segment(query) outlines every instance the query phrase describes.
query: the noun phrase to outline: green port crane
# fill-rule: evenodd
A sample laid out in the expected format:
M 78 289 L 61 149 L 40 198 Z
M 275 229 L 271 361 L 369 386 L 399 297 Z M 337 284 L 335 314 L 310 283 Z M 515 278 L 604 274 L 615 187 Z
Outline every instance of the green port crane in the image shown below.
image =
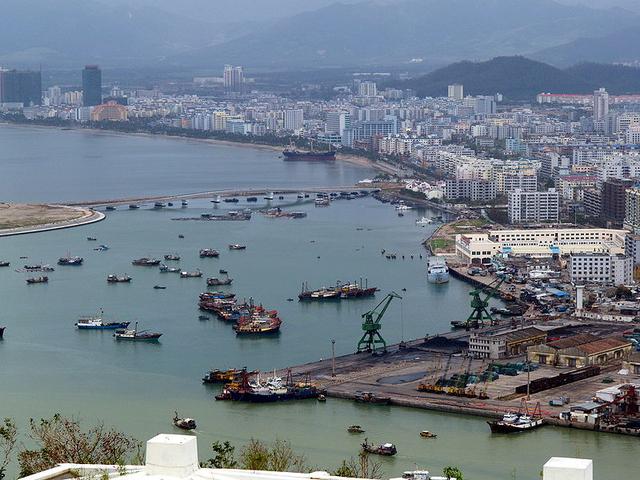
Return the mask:
M 377 346 L 381 346 L 383 352 L 386 352 L 386 342 L 380 334 L 381 326 L 381 321 L 393 298 L 403 299 L 401 296 L 394 292 L 390 292 L 375 308 L 368 312 L 362 314 L 363 321 L 362 326 L 364 333 L 357 345 L 357 354 L 365 351 L 375 353 Z
M 500 292 L 499 289 L 506 277 L 503 277 L 496 279 L 487 285 L 473 290 L 469 293 L 472 298 L 470 303 L 472 311 L 465 323 L 465 328 L 478 328 L 488 321 L 490 324 L 494 324 L 495 321 L 492 315 L 487 309 L 489 302 L 489 298 Z M 483 299 L 481 296 L 486 291 L 486 295 Z

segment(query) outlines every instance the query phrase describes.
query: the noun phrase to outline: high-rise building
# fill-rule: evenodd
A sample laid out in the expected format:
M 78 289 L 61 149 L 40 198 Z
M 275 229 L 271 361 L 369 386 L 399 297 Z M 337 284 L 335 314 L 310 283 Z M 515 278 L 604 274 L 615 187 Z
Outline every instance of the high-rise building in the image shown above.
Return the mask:
M 225 91 L 228 93 L 243 93 L 244 87 L 244 74 L 242 66 L 225 65 L 223 75 L 223 80 Z
M 96 65 L 86 65 L 82 72 L 83 100 L 83 106 L 94 106 L 102 104 L 102 74 L 100 68 Z
M 464 89 L 462 84 L 451 84 L 453 85 L 448 85 L 448 98 L 454 99 L 457 100 L 462 100 L 464 97 Z
M 295 131 L 300 130 L 303 126 L 304 115 L 302 109 L 293 109 L 289 110 L 285 110 L 284 115 L 284 130 Z
M 634 182 L 630 180 L 617 179 L 613 178 L 604 182 L 602 187 L 601 210 L 603 221 L 611 224 L 610 227 L 617 227 L 621 226 L 625 218 L 625 207 L 626 203 L 625 192 L 628 189 L 633 187 Z
M 334 112 L 326 112 L 326 120 L 325 133 L 334 133 L 342 136 L 345 129 L 349 129 L 351 127 L 350 114 L 345 112 L 332 111 Z
M 375 97 L 377 94 L 377 86 L 375 82 L 371 81 L 361 81 L 358 87 L 358 92 L 360 96 L 369 97 Z
M 559 206 L 560 202 L 559 193 L 554 189 L 550 189 L 546 192 L 542 191 L 533 191 L 527 192 L 520 189 L 516 189 L 508 194 L 508 214 L 509 222 L 513 224 L 522 223 L 558 222 L 559 218 Z
M 609 95 L 604 88 L 600 88 L 594 92 L 593 97 L 593 116 L 594 122 L 603 121 L 609 112 Z
M 42 101 L 42 92 L 41 71 L 36 71 L 0 70 L 0 103 L 21 103 L 26 107 L 34 105 L 41 105 Z
M 474 109 L 474 113 L 479 114 L 496 114 L 496 104 L 494 96 L 477 96 L 475 99 Z

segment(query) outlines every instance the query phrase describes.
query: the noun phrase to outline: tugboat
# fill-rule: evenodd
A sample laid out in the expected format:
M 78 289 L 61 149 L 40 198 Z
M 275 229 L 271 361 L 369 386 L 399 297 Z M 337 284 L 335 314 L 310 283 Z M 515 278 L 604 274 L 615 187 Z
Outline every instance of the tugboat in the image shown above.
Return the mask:
M 185 430 L 192 430 L 196 429 L 196 423 L 194 419 L 190 418 L 180 418 L 178 415 L 177 410 L 173 418 L 173 424 L 178 428 Z
M 246 245 L 234 244 L 230 244 L 229 247 L 230 250 L 244 250 L 247 248 Z
M 392 456 L 396 454 L 397 450 L 394 444 L 390 443 L 385 443 L 378 446 L 371 444 L 369 444 L 367 438 L 361 445 L 363 451 L 367 453 L 376 454 L 386 456 Z
M 349 433 L 358 434 L 364 433 L 366 431 L 359 425 L 352 425 L 348 427 L 347 430 Z
M 167 261 L 180 261 L 181 258 L 180 255 L 176 254 L 168 254 L 164 255 L 164 260 Z
M 199 251 L 199 254 L 200 258 L 207 258 L 211 257 L 215 258 L 219 257 L 219 253 L 217 250 L 209 248 L 204 248 Z
M 102 312 L 101 310 L 100 315 L 83 317 L 79 318 L 75 325 L 78 329 L 83 330 L 106 330 L 125 329 L 129 326 L 130 322 L 104 322 L 102 316 Z
M 222 286 L 229 285 L 232 283 L 233 279 L 231 278 L 227 278 L 223 280 L 216 277 L 212 278 L 207 278 L 207 286 Z
M 133 278 L 125 274 L 125 275 L 108 274 L 107 278 L 107 282 L 110 283 L 127 283 L 131 282 L 132 279 Z
M 200 270 L 196 270 L 191 272 L 187 271 L 181 271 L 180 273 L 180 277 L 183 278 L 197 278 L 202 277 L 202 273 Z
M 62 257 L 58 259 L 58 265 L 78 266 L 82 264 L 83 262 L 83 258 L 78 256 L 65 256 L 67 257 Z
M 488 421 L 492 433 L 513 433 L 520 432 L 537 428 L 543 425 L 544 421 L 540 409 L 540 405 L 539 401 L 532 412 L 530 412 L 526 400 L 523 400 L 518 413 L 506 413 L 501 420 Z
M 48 277 L 46 276 L 40 276 L 36 277 L 27 278 L 25 283 L 30 284 L 47 283 L 48 281 Z
M 154 258 L 142 257 L 143 258 L 136 259 L 132 261 L 132 264 L 138 266 L 157 266 L 160 264 L 160 260 Z
M 137 328 L 138 324 L 136 321 L 134 329 L 117 329 L 113 335 L 116 340 L 143 341 L 157 341 L 162 334 L 163 333 L 151 332 L 144 330 L 139 332 Z

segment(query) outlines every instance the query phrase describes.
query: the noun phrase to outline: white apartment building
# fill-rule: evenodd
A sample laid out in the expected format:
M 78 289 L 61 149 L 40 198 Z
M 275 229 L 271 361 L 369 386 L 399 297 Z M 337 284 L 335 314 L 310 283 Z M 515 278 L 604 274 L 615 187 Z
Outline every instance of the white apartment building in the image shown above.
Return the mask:
M 612 178 L 621 179 L 640 178 L 640 154 L 633 152 L 635 153 L 621 154 L 614 154 L 606 157 L 598 163 L 597 170 L 600 183 Z
M 451 84 L 453 85 L 448 85 L 448 98 L 456 100 L 462 100 L 464 97 L 464 88 L 462 84 Z
M 627 130 L 625 136 L 625 140 L 627 144 L 636 144 L 634 145 L 640 144 L 640 125 L 631 125 Z
M 570 255 L 570 277 L 572 282 L 576 284 L 595 284 L 618 285 L 629 284 L 633 282 L 633 260 L 632 256 L 603 254 L 594 253 L 588 254 L 582 254 L 576 253 Z
M 326 116 L 325 133 L 333 133 L 342 136 L 345 129 L 351 128 L 350 115 L 348 112 L 332 111 L 330 112 L 326 112 Z
M 445 198 L 454 200 L 459 199 L 463 199 L 471 201 L 476 201 L 487 202 L 495 199 L 497 194 L 495 182 L 490 180 L 476 179 L 462 179 L 458 180 L 447 180 L 445 184 L 444 194 Z
M 628 232 L 623 230 L 596 228 L 541 228 L 537 229 L 523 229 L 493 230 L 487 233 L 473 233 L 456 235 L 455 243 L 457 256 L 467 264 L 476 263 L 488 263 L 494 255 L 529 255 L 535 257 L 545 257 L 575 253 L 606 253 L 612 255 L 623 255 L 625 251 L 625 238 Z
M 302 109 L 293 109 L 289 110 L 284 110 L 284 129 L 291 131 L 296 131 L 300 130 L 303 126 L 304 122 L 304 113 Z
M 547 191 L 526 191 L 519 189 L 515 189 L 508 194 L 508 216 L 510 224 L 525 223 L 558 222 L 560 209 L 560 195 L 554 188 Z

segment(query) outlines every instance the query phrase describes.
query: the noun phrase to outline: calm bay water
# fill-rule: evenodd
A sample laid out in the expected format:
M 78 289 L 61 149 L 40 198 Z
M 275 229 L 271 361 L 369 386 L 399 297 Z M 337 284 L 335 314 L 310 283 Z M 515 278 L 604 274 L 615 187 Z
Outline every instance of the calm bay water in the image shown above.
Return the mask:
M 402 408 L 372 407 L 331 399 L 325 404 L 306 402 L 267 405 L 234 404 L 212 400 L 216 389 L 203 386 L 199 380 L 208 368 L 246 367 L 267 370 L 328 357 L 335 338 L 337 354 L 352 352 L 360 335 L 360 314 L 376 305 L 390 289 L 405 297 L 392 304 L 383 322 L 383 336 L 391 342 L 445 330 L 450 320 L 463 318 L 468 311 L 469 287 L 454 280 L 442 286 L 427 285 L 420 241 L 436 226 L 416 227 L 415 218 L 436 213 L 412 211 L 400 219 L 392 208 L 370 199 L 335 202 L 330 208 L 318 208 L 289 196 L 283 203 L 308 212 L 308 217 L 300 220 L 268 219 L 256 213 L 250 222 L 178 222 L 170 219 L 214 210 L 207 200 L 191 202 L 189 208 L 111 212 L 104 222 L 82 228 L 0 239 L 0 258 L 12 261 L 11 269 L 0 269 L 1 323 L 7 326 L 6 339 L 0 343 L 0 417 L 14 416 L 24 428 L 29 417 L 49 416 L 56 412 L 78 416 L 90 422 L 100 419 L 144 440 L 157 433 L 172 431 L 169 419 L 174 409 L 196 418 L 202 458 L 213 440 L 228 440 L 240 445 L 250 438 L 289 439 L 315 466 L 330 468 L 358 452 L 360 438 L 349 435 L 344 427 L 355 422 L 364 426 L 371 441 L 394 441 L 401 452 L 393 459 L 384 459 L 386 474 L 395 475 L 416 465 L 437 471 L 447 464 L 459 465 L 472 479 L 536 478 L 542 465 L 550 455 L 594 457 L 597 474 L 614 471 L 619 478 L 632 477 L 636 467 L 628 459 L 640 453 L 637 438 L 546 428 L 516 437 L 492 436 L 483 419 Z M 0 127 L 0 189 L 5 199 L 51 201 L 184 192 L 245 186 L 346 184 L 371 175 L 368 169 L 341 165 L 284 164 L 274 153 L 176 140 L 118 136 L 66 131 Z M 215 319 L 198 321 L 197 294 L 204 290 L 204 279 L 180 279 L 174 274 L 160 274 L 156 268 L 132 267 L 131 259 L 173 252 L 182 254 L 181 267 L 191 270 L 198 268 L 211 277 L 224 267 L 235 280 L 229 290 L 280 311 L 284 324 L 278 338 L 237 339 L 230 326 Z M 72 326 L 79 316 L 94 313 L 101 307 L 110 318 L 141 322 L 140 326 L 165 333 L 157 345 L 116 343 L 108 332 L 79 332 Z M 313 287 L 363 278 L 382 289 L 375 299 L 323 304 L 303 304 L 285 300 L 295 298 L 304 280 Z M 53 263 L 66 252 L 86 258 L 83 267 L 56 267 L 47 285 L 26 286 L 25 275 L 13 270 L 25 263 Z M 134 277 L 131 285 L 107 285 L 106 274 L 127 272 Z M 221 250 L 220 259 L 199 259 L 198 250 L 207 246 Z M 423 428 L 439 433 L 436 441 L 421 440 L 416 433 Z M 247 251 L 227 251 L 228 243 L 246 243 Z M 381 256 L 382 248 L 400 255 L 394 262 Z M 93 252 L 96 243 L 108 243 L 110 251 Z M 152 290 L 155 284 L 167 285 L 167 290 Z M 126 164 L 137 173 L 129 179 Z M 99 242 L 88 242 L 86 236 L 96 236 Z M 101 158 L 82 157 L 92 151 Z

